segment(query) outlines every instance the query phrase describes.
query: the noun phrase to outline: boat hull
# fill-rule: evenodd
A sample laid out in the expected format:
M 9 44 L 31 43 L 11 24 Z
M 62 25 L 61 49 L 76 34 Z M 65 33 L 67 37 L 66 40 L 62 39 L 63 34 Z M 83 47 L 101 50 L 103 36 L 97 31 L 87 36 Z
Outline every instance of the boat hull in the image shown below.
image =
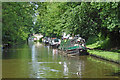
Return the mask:
M 68 50 L 66 51 L 68 55 L 73 55 L 71 56 L 76 55 L 88 55 L 87 50 L 79 49 L 71 49 L 73 50 Z

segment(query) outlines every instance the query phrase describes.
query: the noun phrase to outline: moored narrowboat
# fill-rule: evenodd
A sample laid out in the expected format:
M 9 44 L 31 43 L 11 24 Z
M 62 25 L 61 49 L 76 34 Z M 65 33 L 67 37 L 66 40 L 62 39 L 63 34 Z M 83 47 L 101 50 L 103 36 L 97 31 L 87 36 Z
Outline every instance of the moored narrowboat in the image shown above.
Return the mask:
M 61 42 L 61 40 L 56 38 L 52 38 L 54 39 L 51 39 L 50 44 L 52 46 L 59 47 L 59 46 Z
M 59 50 L 61 50 L 65 52 L 66 54 L 71 55 L 87 55 L 88 54 L 87 51 L 85 44 L 85 40 L 84 39 L 80 37 L 75 37 L 77 38 L 70 39 L 66 39 L 62 40 L 60 46 L 59 45 Z

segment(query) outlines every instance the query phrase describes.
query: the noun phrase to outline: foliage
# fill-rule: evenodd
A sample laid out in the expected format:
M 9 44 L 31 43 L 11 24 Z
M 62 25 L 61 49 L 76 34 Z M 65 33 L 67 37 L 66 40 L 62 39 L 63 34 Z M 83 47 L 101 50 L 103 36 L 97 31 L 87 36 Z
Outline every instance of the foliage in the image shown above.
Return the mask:
M 38 12 L 42 12 L 37 16 L 37 22 L 36 27 L 38 24 L 40 28 L 39 31 L 40 32 L 47 36 L 54 36 L 50 34 L 53 34 L 57 36 L 61 36 L 63 32 L 65 32 L 69 34 L 75 34 L 73 35 L 80 34 L 80 36 L 86 39 L 87 39 L 92 36 L 98 36 L 100 41 L 101 40 L 105 39 L 107 40 L 105 46 L 110 39 L 111 43 L 112 41 L 116 44 L 117 43 L 119 43 L 120 39 L 120 26 L 119 21 L 120 21 L 118 17 L 120 17 L 119 12 L 120 12 L 119 7 L 120 9 L 120 3 L 118 2 L 103 2 L 105 3 L 99 2 L 77 2 L 71 3 L 73 2 L 69 2 L 63 3 L 65 2 L 60 3 L 56 3 L 55 2 L 51 3 L 42 3 L 37 5 L 39 6 L 43 6 L 46 8 L 40 8 L 36 11 Z M 106 39 L 109 38 L 109 40 Z M 45 15 L 42 15 L 43 14 Z M 100 34 L 102 35 L 99 35 Z
M 23 3 L 19 2 L 21 3 L 15 2 L 9 2 L 7 3 L 2 3 L 3 7 L 2 5 L 2 15 L 3 13 L 2 20 L 3 20 L 2 23 L 3 23 L 2 26 L 3 26 L 2 30 L 2 34 L 3 44 L 9 44 L 19 42 L 27 39 L 28 38 L 28 34 L 30 34 L 30 29 L 31 29 L 33 24 L 32 17 L 32 16 L 34 13 L 33 7 L 34 7 L 33 5 L 27 2 Z
M 28 36 L 28 34 L 33 33 L 41 33 L 46 36 L 55 37 L 61 37 L 63 32 L 65 32 L 73 35 L 80 34 L 80 36 L 86 39 L 86 40 L 92 36 L 97 36 L 99 41 L 106 40 L 105 45 L 108 44 L 107 41 L 114 42 L 115 46 L 117 44 L 119 47 L 120 35 L 120 2 L 75 2 L 35 2 L 33 3 L 3 3 L 3 42 L 16 42 L 20 40 L 25 40 Z M 33 23 L 34 21 L 34 25 Z

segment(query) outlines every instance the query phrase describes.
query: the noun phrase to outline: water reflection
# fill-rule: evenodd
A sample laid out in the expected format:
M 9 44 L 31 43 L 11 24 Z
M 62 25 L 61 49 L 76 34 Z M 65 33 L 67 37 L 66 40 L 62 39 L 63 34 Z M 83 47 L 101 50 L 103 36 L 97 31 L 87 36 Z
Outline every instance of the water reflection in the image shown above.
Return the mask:
M 58 54 L 58 50 L 57 49 L 53 49 L 52 51 L 53 57 L 53 59 L 57 57 Z
M 50 52 L 50 46 L 47 46 L 48 50 L 48 55 Z
M 32 66 L 33 70 L 32 68 L 32 74 L 29 76 L 33 77 L 33 76 L 37 78 L 41 78 L 39 77 L 40 75 L 38 74 L 39 68 L 39 64 L 35 62 L 38 62 L 37 57 L 36 59 L 37 53 L 35 49 L 37 49 L 35 48 L 41 45 L 38 43 L 34 45 L 32 45 Z M 34 75 L 33 73 L 34 71 Z
M 114 77 L 120 76 L 118 74 L 120 74 L 119 72 L 120 72 L 120 65 L 115 63 L 109 62 L 109 61 L 105 61 L 101 59 L 99 59 L 94 57 L 89 57 L 87 59 L 91 61 L 91 63 L 95 63 L 96 64 L 96 66 L 98 65 L 99 67 L 102 67 L 102 70 L 101 71 L 102 71 L 101 75 L 107 76 L 107 77 L 110 77 L 113 76 L 114 74 L 117 74 L 117 75 L 114 76 Z M 105 66 L 101 66 L 101 64 Z M 101 68 L 99 68 L 100 70 Z M 103 74 L 103 73 L 105 73 Z M 99 65 L 98 64 L 99 64 Z M 118 74 L 117 73 L 118 73 Z
M 40 42 L 35 42 L 34 46 L 35 44 L 35 47 L 39 48 L 43 46 L 42 45 Z
M 79 57 L 74 57 L 72 58 L 73 57 L 69 58 L 69 60 L 65 63 L 64 67 L 66 67 L 64 69 L 66 70 L 63 70 L 67 72 L 67 75 L 72 75 L 72 77 L 76 78 L 76 77 L 78 78 L 82 78 L 83 72 L 85 72 L 85 64 L 83 58 L 82 60 L 82 56 L 81 58 Z
M 64 73 L 63 71 L 64 75 L 68 75 L 68 67 L 66 62 L 65 61 L 63 65 L 64 67 Z
M 87 60 L 87 56 L 75 57 L 74 58 L 70 57 L 64 57 L 60 55 L 58 55 L 58 50 L 54 48 L 53 49 L 49 46 L 47 45 L 43 46 L 43 45 L 39 43 L 36 43 L 32 45 L 32 69 L 33 67 L 31 75 L 32 74 L 33 74 L 32 77 L 34 78 L 38 77 L 36 78 L 42 78 L 46 77 L 51 78 L 55 78 L 59 77 L 64 78 L 62 77 L 67 78 L 71 78 L 69 77 L 77 78 L 75 77 L 81 78 L 85 78 L 87 75 L 88 79 L 90 77 L 94 78 L 95 77 L 103 76 L 101 72 L 99 70 L 99 67 L 98 69 L 96 65 L 95 67 L 95 64 L 88 60 L 89 61 L 85 61 Z M 91 74 L 91 70 L 92 72 L 94 74 Z M 102 68 L 100 69 L 100 70 L 104 69 Z M 99 73 L 97 72 L 99 71 L 101 73 Z M 59 76 L 60 75 L 62 76 Z
M 57 49 L 53 49 L 53 56 L 58 54 L 58 50 Z
M 95 59 L 89 56 L 68 57 L 59 54 L 57 49 L 54 48 L 54 49 L 47 45 L 44 45 L 38 42 L 33 42 L 33 41 L 29 43 L 29 48 L 28 45 L 25 45 L 25 46 L 18 49 L 18 48 L 9 49 L 7 52 L 3 52 L 3 77 L 6 78 L 17 78 L 15 77 L 22 78 L 108 78 L 113 78 L 117 76 L 114 76 L 108 75 L 114 72 L 118 72 L 115 70 L 118 70 L 117 65 L 104 61 L 97 59 Z M 10 66 L 11 69 L 9 69 L 9 67 L 6 66 Z
M 85 68 L 85 64 L 83 60 L 80 60 L 77 67 L 78 67 L 78 71 L 77 74 L 81 79 L 82 77 L 82 71 L 86 71 L 83 69 Z

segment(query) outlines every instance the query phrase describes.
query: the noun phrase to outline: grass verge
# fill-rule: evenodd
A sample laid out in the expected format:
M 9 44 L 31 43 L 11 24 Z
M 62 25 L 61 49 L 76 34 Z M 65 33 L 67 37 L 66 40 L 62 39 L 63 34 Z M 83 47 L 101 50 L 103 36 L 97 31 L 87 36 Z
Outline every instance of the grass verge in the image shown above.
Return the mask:
M 109 37 L 103 38 L 103 39 L 99 37 L 95 36 L 90 37 L 87 41 L 86 46 L 88 49 L 88 53 L 92 56 L 93 56 L 106 60 L 118 63 L 120 64 L 120 58 L 119 60 L 120 56 L 120 48 L 117 47 L 111 42 Z
M 120 58 L 119 60 L 120 54 L 120 53 L 107 51 L 99 50 L 88 50 L 89 54 L 92 56 L 93 56 L 104 59 L 110 61 L 115 62 L 120 64 Z

